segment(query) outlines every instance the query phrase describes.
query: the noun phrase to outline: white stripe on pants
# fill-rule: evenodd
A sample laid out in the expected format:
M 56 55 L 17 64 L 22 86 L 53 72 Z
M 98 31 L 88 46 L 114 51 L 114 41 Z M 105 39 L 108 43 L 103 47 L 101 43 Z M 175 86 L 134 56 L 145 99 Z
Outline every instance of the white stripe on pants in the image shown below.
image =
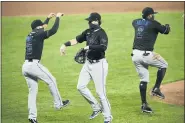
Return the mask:
M 78 82 L 77 88 L 84 98 L 90 103 L 93 110 L 95 111 L 100 109 L 100 107 L 97 100 L 95 98 L 87 87 L 88 84 L 91 79 L 93 80 L 95 85 L 96 91 L 97 94 L 100 100 L 101 105 L 103 110 L 104 119 L 105 121 L 109 121 L 112 119 L 110 103 L 109 102 L 106 95 L 106 91 L 105 87 L 106 83 L 106 78 L 108 71 L 108 64 L 106 60 L 107 59 L 101 59 L 99 62 L 95 63 L 90 63 L 87 59 L 80 73 L 79 79 Z
M 60 109 L 62 107 L 63 103 L 62 104 L 62 99 L 59 92 L 57 87 L 56 80 L 46 67 L 45 68 L 42 64 L 38 63 L 38 60 L 34 60 L 31 62 L 25 61 L 25 62 L 22 67 L 22 72 L 27 82 L 29 90 L 28 101 L 28 106 L 29 114 L 28 118 L 32 119 L 36 119 L 37 115 L 36 100 L 37 95 L 38 91 L 38 84 L 37 79 L 43 80 L 48 86 L 51 94 L 53 97 L 54 106 L 56 109 Z
M 149 74 L 148 67 L 150 66 L 160 68 L 166 68 L 168 67 L 168 63 L 165 61 L 163 57 L 156 53 L 151 51 L 143 51 L 135 49 L 134 48 L 133 53 L 132 60 L 135 66 L 137 73 L 139 74 L 140 80 L 141 81 L 149 82 Z M 146 53 L 150 53 L 146 56 L 142 55 L 146 52 Z

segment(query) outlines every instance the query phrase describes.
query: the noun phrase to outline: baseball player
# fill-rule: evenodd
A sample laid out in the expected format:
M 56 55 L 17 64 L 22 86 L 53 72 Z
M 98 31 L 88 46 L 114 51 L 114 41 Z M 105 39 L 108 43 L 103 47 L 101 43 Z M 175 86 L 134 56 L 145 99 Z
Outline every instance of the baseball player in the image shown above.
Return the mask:
M 105 52 L 107 48 L 108 42 L 108 38 L 106 32 L 100 27 L 101 23 L 101 15 L 95 12 L 91 13 L 89 17 L 85 19 L 88 21 L 89 27 L 89 28 L 84 31 L 74 39 L 71 40 L 62 45 L 60 49 L 61 55 L 65 54 L 65 51 L 66 47 L 74 45 L 78 43 L 82 43 L 82 42 L 86 41 L 86 47 L 83 49 L 86 50 L 86 55 L 87 55 L 85 63 L 83 66 L 79 76 L 77 88 L 78 90 L 91 106 L 93 110 L 93 112 L 89 119 L 93 119 L 94 118 L 101 112 L 103 113 L 104 117 L 104 123 L 110 123 L 112 119 L 111 110 L 111 108 L 108 100 L 106 94 L 106 87 L 105 89 L 106 81 L 106 77 L 108 73 L 108 64 L 105 58 Z M 101 103 L 101 106 L 98 102 L 87 87 L 87 86 L 91 79 L 92 80 L 93 80 L 95 85 L 96 91 Z
M 136 68 L 137 73 L 139 74 L 140 80 L 140 84 L 139 84 L 141 99 L 142 103 L 141 110 L 144 112 L 150 113 L 153 111 L 152 110 L 149 106 L 146 100 L 146 95 L 147 85 L 149 81 L 149 74 L 148 67 L 150 66 L 158 68 L 157 77 L 156 82 L 151 92 L 153 96 L 155 96 L 159 97 L 163 99 L 166 97 L 161 93 L 160 88 L 161 83 L 165 75 L 168 64 L 160 55 L 154 52 L 153 53 L 154 47 L 154 45 L 158 35 L 158 33 L 164 34 L 168 34 L 170 32 L 170 28 L 169 24 L 163 25 L 161 25 L 158 21 L 154 20 L 154 14 L 158 14 L 152 9 L 153 8 L 147 7 L 143 9 L 142 14 L 142 18 L 140 19 L 133 20 L 132 24 L 134 29 L 135 29 L 135 35 L 134 39 L 132 56 L 132 60 Z
M 62 99 L 58 90 L 55 77 L 49 72 L 49 70 L 40 63 L 44 42 L 44 40 L 48 38 L 56 33 L 59 27 L 59 25 L 60 17 L 64 15 L 61 13 L 57 13 L 55 22 L 53 26 L 50 30 L 44 31 L 44 28 L 46 28 L 49 21 L 53 16 L 56 16 L 52 13 L 48 15 L 48 16 L 44 23 L 40 20 L 34 20 L 31 24 L 32 31 L 29 33 L 26 39 L 26 44 L 25 61 L 22 67 L 22 72 L 26 80 L 28 87 L 29 91 L 28 100 L 28 112 L 29 110 L 28 120 L 32 123 L 37 123 L 37 115 L 36 98 L 38 90 L 38 79 L 43 80 L 48 86 L 52 96 L 53 96 L 54 102 L 54 106 L 56 109 L 60 109 L 68 105 L 69 104 L 69 100 L 62 101 Z

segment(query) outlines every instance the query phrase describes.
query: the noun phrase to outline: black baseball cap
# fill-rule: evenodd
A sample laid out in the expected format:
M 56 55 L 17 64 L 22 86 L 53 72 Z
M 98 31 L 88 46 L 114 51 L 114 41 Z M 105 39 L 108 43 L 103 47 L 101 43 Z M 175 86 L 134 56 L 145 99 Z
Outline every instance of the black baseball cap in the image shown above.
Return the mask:
M 153 8 L 149 7 L 147 7 L 143 9 L 142 14 L 142 15 L 144 18 L 151 14 L 157 14 L 159 12 L 154 12 Z
M 84 19 L 90 21 L 95 21 L 99 20 L 100 22 L 101 18 L 101 15 L 99 13 L 95 12 L 94 12 L 90 14 L 88 18 Z
M 31 24 L 31 28 L 34 29 L 38 26 L 41 26 L 45 24 L 40 20 L 38 19 L 39 20 L 34 20 Z

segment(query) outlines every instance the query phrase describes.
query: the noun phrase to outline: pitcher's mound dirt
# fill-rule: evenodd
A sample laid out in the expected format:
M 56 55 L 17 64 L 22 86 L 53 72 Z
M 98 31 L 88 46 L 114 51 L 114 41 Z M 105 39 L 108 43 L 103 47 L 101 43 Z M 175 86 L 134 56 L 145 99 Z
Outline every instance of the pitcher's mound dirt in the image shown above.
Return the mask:
M 164 100 L 160 100 L 165 103 L 179 105 L 184 106 L 184 80 L 180 80 L 182 81 L 179 81 L 167 84 L 161 85 L 161 92 L 165 95 L 165 99 Z

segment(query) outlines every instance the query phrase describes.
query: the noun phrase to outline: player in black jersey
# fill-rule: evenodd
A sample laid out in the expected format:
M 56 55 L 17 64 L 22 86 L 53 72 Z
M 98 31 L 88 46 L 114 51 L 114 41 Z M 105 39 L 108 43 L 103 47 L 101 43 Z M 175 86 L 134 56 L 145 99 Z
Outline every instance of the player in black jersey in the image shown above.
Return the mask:
M 49 22 L 50 18 L 52 18 L 56 14 L 52 13 L 48 15 L 48 16 L 44 23 L 40 20 L 34 20 L 31 25 L 32 30 L 28 35 L 26 39 L 26 44 L 25 61 L 22 67 L 22 72 L 25 78 L 28 85 L 29 90 L 28 101 L 28 108 L 29 114 L 28 116 L 29 122 L 33 123 L 37 123 L 37 113 L 36 100 L 38 89 L 38 79 L 43 80 L 48 86 L 53 97 L 54 101 L 54 107 L 57 109 L 61 109 L 61 108 L 66 106 L 69 104 L 69 100 L 62 101 L 62 99 L 58 90 L 55 77 L 49 72 L 49 70 L 40 63 L 44 42 L 44 40 L 48 38 L 56 33 L 59 27 L 59 23 L 60 17 L 64 15 L 61 13 L 57 13 L 55 22 L 53 26 L 50 30 L 46 30 L 45 32 L 44 28 L 48 26 L 47 25 Z
M 155 42 L 159 33 L 164 34 L 169 34 L 170 30 L 170 28 L 169 24 L 161 25 L 158 21 L 154 20 L 154 15 L 158 13 L 151 9 L 153 8 L 147 7 L 143 9 L 142 14 L 142 18 L 134 20 L 133 20 L 132 24 L 134 28 L 135 32 L 134 42 L 133 45 L 132 60 L 135 66 L 140 78 L 140 86 L 139 84 L 141 98 L 142 102 L 141 110 L 144 112 L 150 113 L 153 111 L 152 110 L 148 105 L 146 98 L 147 83 L 149 82 L 149 74 L 148 67 L 150 66 L 159 68 L 158 69 L 156 82 L 151 92 L 153 96 L 155 96 L 159 97 L 163 99 L 166 97 L 161 93 L 160 88 L 161 83 L 165 75 L 168 64 L 160 55 L 154 52 L 153 53 Z
M 106 95 L 106 89 L 105 87 L 106 83 L 106 79 L 108 72 L 108 64 L 105 57 L 105 52 L 107 48 L 108 44 L 108 38 L 106 32 L 101 27 L 101 17 L 99 13 L 94 12 L 90 14 L 90 15 L 86 20 L 88 21 L 89 27 L 89 28 L 84 31 L 74 39 L 71 40 L 62 45 L 60 49 L 61 54 L 63 55 L 67 46 L 71 46 L 76 44 L 85 42 L 86 43 L 86 47 L 85 47 L 87 58 L 86 56 L 86 61 L 81 71 L 79 76 L 77 88 L 81 94 L 88 102 L 91 105 L 93 112 L 89 119 L 93 119 L 94 118 L 101 112 L 103 113 L 104 117 L 104 123 L 111 123 L 112 120 L 111 109 L 109 102 Z M 98 102 L 87 87 L 87 86 L 91 79 L 92 80 L 93 80 L 95 85 L 96 91 L 100 101 L 101 105 Z

